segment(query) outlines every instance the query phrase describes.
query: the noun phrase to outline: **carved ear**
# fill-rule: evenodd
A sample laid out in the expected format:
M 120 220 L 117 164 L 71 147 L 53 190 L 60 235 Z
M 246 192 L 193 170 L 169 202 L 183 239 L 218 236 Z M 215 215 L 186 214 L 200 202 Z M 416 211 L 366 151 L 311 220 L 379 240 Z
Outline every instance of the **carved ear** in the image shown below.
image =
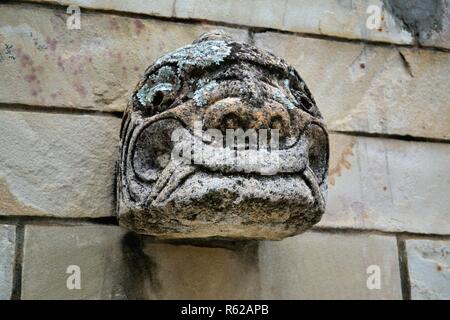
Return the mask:
M 216 40 L 228 41 L 229 42 L 233 41 L 233 40 L 232 36 L 223 30 L 221 29 L 217 29 L 201 34 L 197 39 L 193 41 L 193 44 L 195 44 L 207 41 Z

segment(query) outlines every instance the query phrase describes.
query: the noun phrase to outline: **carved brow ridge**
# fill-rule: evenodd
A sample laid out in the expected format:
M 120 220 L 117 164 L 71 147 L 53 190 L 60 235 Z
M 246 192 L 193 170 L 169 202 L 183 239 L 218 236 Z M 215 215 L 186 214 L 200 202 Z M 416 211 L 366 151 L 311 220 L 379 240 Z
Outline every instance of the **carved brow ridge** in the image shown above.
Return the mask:
M 316 106 L 315 100 L 306 84 L 295 69 L 283 59 L 278 57 L 267 51 L 262 50 L 246 43 L 242 43 L 234 41 L 226 41 L 227 45 L 231 48 L 230 54 L 226 56 L 220 64 L 213 64 L 206 67 L 199 65 L 194 65 L 187 70 L 179 68 L 176 61 L 170 60 L 165 60 L 164 57 L 170 57 L 170 53 L 158 59 L 157 62 L 148 67 L 145 73 L 143 83 L 147 82 L 150 76 L 157 72 L 161 67 L 168 66 L 181 70 L 182 74 L 177 75 L 181 78 L 189 78 L 188 75 L 192 75 L 192 78 L 197 78 L 209 72 L 221 69 L 244 62 L 256 67 L 264 70 L 264 73 L 274 74 L 281 79 L 294 79 L 302 85 L 304 90 L 301 90 L 312 103 Z M 236 79 L 241 80 L 245 79 L 244 75 L 241 77 L 237 75 Z M 220 77 L 216 80 L 222 80 Z
M 293 68 L 286 62 L 282 59 L 277 57 L 271 53 L 262 50 L 245 43 L 234 42 L 226 42 L 231 49 L 229 54 L 223 58 L 221 62 L 217 64 L 212 64 L 208 66 L 198 65 L 192 65 L 192 66 L 187 73 L 200 72 L 202 73 L 221 68 L 241 62 L 246 62 L 260 68 L 266 69 L 275 73 L 282 78 L 292 76 L 292 72 Z M 144 78 L 146 79 L 164 66 L 178 67 L 177 62 L 170 60 L 171 55 L 168 53 L 160 58 L 153 64 L 146 69 Z M 182 72 L 187 72 L 183 68 Z M 299 80 L 302 81 L 301 77 Z

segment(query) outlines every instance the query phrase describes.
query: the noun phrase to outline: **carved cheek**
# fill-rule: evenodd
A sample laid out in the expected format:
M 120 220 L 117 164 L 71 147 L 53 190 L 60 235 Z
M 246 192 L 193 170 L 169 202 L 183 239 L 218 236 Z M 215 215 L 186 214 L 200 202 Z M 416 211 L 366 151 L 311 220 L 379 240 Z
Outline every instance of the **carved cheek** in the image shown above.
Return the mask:
M 158 178 L 159 174 L 169 163 L 173 146 L 172 133 L 177 129 L 182 128 L 181 124 L 178 120 L 172 119 L 164 119 L 152 123 L 144 129 L 142 131 L 139 135 L 136 140 L 135 146 L 133 146 L 132 166 L 135 174 L 138 179 L 143 182 L 155 182 Z
M 327 175 L 328 167 L 329 156 L 328 143 L 328 137 L 324 129 L 320 125 L 312 123 L 308 128 L 308 137 L 309 141 L 308 158 L 309 167 L 313 172 L 316 177 L 318 184 L 321 185 L 324 183 Z

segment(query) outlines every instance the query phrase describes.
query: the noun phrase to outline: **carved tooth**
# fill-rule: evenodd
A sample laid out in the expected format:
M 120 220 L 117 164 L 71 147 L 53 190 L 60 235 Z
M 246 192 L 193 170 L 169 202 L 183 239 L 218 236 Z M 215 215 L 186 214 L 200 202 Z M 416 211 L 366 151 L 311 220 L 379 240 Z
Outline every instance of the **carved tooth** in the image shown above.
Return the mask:
M 161 173 L 156 183 L 153 187 L 148 200 L 152 199 L 156 199 L 158 195 L 168 182 L 168 181 L 179 165 L 175 161 L 171 161 L 164 169 Z
M 183 180 L 191 174 L 197 170 L 193 165 L 182 165 L 175 170 L 172 174 L 163 188 L 159 193 L 154 201 L 154 204 L 160 203 L 165 201 L 172 193 L 176 189 L 181 185 Z

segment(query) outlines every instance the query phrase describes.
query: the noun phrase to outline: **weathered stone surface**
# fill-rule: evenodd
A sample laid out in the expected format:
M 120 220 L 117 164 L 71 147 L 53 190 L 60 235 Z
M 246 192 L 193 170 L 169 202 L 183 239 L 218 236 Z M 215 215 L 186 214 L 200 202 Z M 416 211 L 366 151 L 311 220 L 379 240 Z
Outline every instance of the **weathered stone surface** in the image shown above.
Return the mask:
M 22 284 L 22 299 L 256 299 L 260 298 L 323 299 L 367 298 L 396 299 L 401 297 L 397 250 L 395 237 L 357 234 L 335 234 L 310 232 L 278 242 L 261 242 L 259 249 L 257 243 L 251 242 L 237 243 L 225 242 L 202 243 L 209 246 L 203 248 L 201 242 L 178 244 L 158 243 L 150 238 L 141 238 L 118 227 L 93 225 L 63 226 L 35 226 L 26 226 L 25 231 Z M 368 276 L 367 267 L 378 264 L 380 271 L 381 289 L 367 289 L 366 283 Z M 68 290 L 66 284 L 68 278 L 74 273 L 66 273 L 67 268 L 74 265 L 80 268 L 81 289 Z
M 63 7 L 54 9 L 26 4 L 0 4 L 0 103 L 7 103 L 114 111 L 123 110 L 132 91 L 141 74 L 149 64 L 162 54 L 178 47 L 183 43 L 190 43 L 196 36 L 212 28 L 208 26 L 163 22 L 146 19 L 131 18 L 109 14 L 81 12 L 81 30 L 68 30 L 66 23 L 69 16 Z M 243 30 L 226 29 L 240 39 L 247 39 L 247 32 Z
M 121 0 L 30 0 L 26 2 L 49 3 L 53 3 L 67 6 L 79 6 L 83 8 L 87 8 L 105 10 L 112 10 L 125 12 L 142 13 L 157 16 L 170 16 L 172 13 L 175 0 L 153 0 L 149 1 L 135 0 L 129 0 L 125 1 Z
M 411 299 L 439 299 L 450 300 L 450 241 L 420 240 L 407 240 L 406 245 L 410 283 L 411 285 Z
M 449 81 L 450 67 L 450 54 L 428 50 L 396 49 L 384 47 L 306 38 L 272 33 L 255 34 L 256 45 L 267 49 L 289 61 L 297 68 L 313 93 L 318 106 L 323 114 L 329 129 L 333 130 L 354 131 L 419 136 L 443 139 L 450 139 L 450 115 L 448 103 L 450 99 Z
M 328 35 L 352 39 L 360 39 L 401 44 L 412 44 L 414 40 L 413 36 L 390 12 L 386 10 L 382 2 L 378 0 L 328 1 L 287 0 L 284 18 L 284 25 L 282 29 L 296 32 L 309 33 Z M 374 8 L 379 9 L 380 16 L 377 24 L 368 28 L 368 22 L 375 22 Z
M 180 0 L 172 1 L 160 0 L 144 2 L 129 1 L 125 2 L 113 1 L 59 0 L 45 0 L 44 2 L 59 3 L 67 6 L 71 4 L 90 8 L 115 10 L 181 18 L 205 19 L 211 21 L 237 24 L 256 27 L 271 28 L 304 33 L 321 34 L 353 39 L 362 39 L 404 44 L 411 44 L 414 40 L 413 35 L 396 16 L 386 9 L 382 1 L 376 0 L 330 1 L 289 0 L 275 2 L 268 0 L 247 1 L 233 0 L 211 0 L 207 1 L 195 0 Z M 380 9 L 380 25 L 370 29 L 365 26 L 372 12 L 367 13 L 367 8 L 373 4 Z M 43 2 L 42 0 L 34 0 L 34 2 Z
M 114 178 L 115 164 L 118 152 L 117 148 L 120 119 L 108 116 L 98 116 L 6 111 L 2 110 L 0 116 L 0 215 L 31 215 L 65 217 L 97 217 L 114 215 Z
M 307 232 L 301 235 L 278 242 L 262 242 L 259 251 L 259 265 L 261 281 L 261 298 L 266 299 L 402 299 L 396 240 L 395 237 L 388 237 L 375 235 L 343 234 L 335 234 Z M 373 275 L 373 271 L 369 267 L 374 265 L 379 267 L 380 283 L 380 289 L 368 289 L 367 282 L 369 277 Z
M 231 249 L 219 248 L 196 247 L 187 245 L 174 245 L 153 243 L 148 240 L 142 243 L 136 235 L 114 226 L 102 226 L 85 225 L 68 227 L 54 226 L 27 226 L 25 232 L 25 245 L 23 265 L 22 299 L 245 299 L 257 298 L 259 291 L 257 263 L 257 250 L 254 245 L 240 246 Z M 72 275 L 65 272 L 70 265 L 78 265 L 81 273 L 81 289 L 68 290 L 66 284 L 67 278 Z
M 118 213 L 120 224 L 136 232 L 164 238 L 205 238 L 210 237 L 256 239 L 279 239 L 301 233 L 319 221 L 324 211 L 328 162 L 328 136 L 321 115 L 307 86 L 292 67 L 279 58 L 248 44 L 233 41 L 229 35 L 219 31 L 203 35 L 191 45 L 183 47 L 162 57 L 149 67 L 132 96 L 122 122 L 121 143 L 121 155 L 117 180 Z
M 450 221 L 450 199 L 447 194 L 450 187 L 448 167 L 450 160 L 450 144 L 401 141 L 402 140 L 356 137 L 337 134 L 331 134 L 330 139 L 330 147 L 329 188 L 327 210 L 319 225 L 326 226 L 385 230 L 386 231 L 405 231 L 423 233 L 450 234 L 450 224 L 445 222 Z
M 0 102 L 4 102 L 105 110 L 123 110 L 136 82 L 147 65 L 162 54 L 191 41 L 202 32 L 212 27 L 131 18 L 99 13 L 82 13 L 82 30 L 67 30 L 65 24 L 68 16 L 63 8 L 54 10 L 29 5 L 3 4 L 0 14 L 0 82 Z M 266 33 L 256 35 L 258 46 L 266 47 L 295 64 L 314 93 L 317 101 L 331 129 L 403 134 L 447 139 L 450 135 L 448 127 L 450 113 L 446 112 L 450 94 L 448 89 L 449 57 L 446 53 L 400 49 L 408 64 L 395 49 L 372 46 L 366 46 L 277 34 Z M 226 29 L 237 39 L 245 39 L 247 35 L 244 30 Z M 20 14 L 20 23 L 14 16 Z M 328 53 L 333 51 L 333 60 Z
M 143 250 L 148 260 L 154 263 L 154 282 L 152 288 L 147 294 L 146 299 L 259 299 L 260 286 L 259 282 L 258 265 L 257 244 L 238 245 L 234 248 L 213 248 L 183 245 L 176 245 L 145 243 Z
M 15 227 L 7 225 L 0 225 L 0 300 L 7 300 L 11 298 L 13 281 L 14 255 L 15 257 Z
M 436 30 L 432 30 L 428 33 L 427 31 L 424 36 L 418 41 L 424 46 L 442 47 L 443 48 L 450 49 L 450 3 L 448 0 L 440 1 L 444 3 L 447 9 L 442 12 L 444 14 L 439 18 L 440 24 L 440 29 Z
M 446 0 L 425 1 L 419 0 L 383 0 L 386 10 L 391 13 L 398 23 L 404 26 L 409 32 L 417 37 L 417 41 L 422 45 L 427 46 L 450 48 L 450 1 Z
M 131 293 L 126 290 L 126 281 L 133 281 L 126 269 L 121 244 L 125 231 L 117 227 L 109 226 L 76 226 L 68 227 L 26 226 L 25 235 L 22 280 L 22 299 L 124 299 Z M 69 269 L 70 273 L 65 273 L 70 266 L 78 266 L 80 270 L 80 279 L 81 289 L 67 289 L 67 279 L 75 273 Z

